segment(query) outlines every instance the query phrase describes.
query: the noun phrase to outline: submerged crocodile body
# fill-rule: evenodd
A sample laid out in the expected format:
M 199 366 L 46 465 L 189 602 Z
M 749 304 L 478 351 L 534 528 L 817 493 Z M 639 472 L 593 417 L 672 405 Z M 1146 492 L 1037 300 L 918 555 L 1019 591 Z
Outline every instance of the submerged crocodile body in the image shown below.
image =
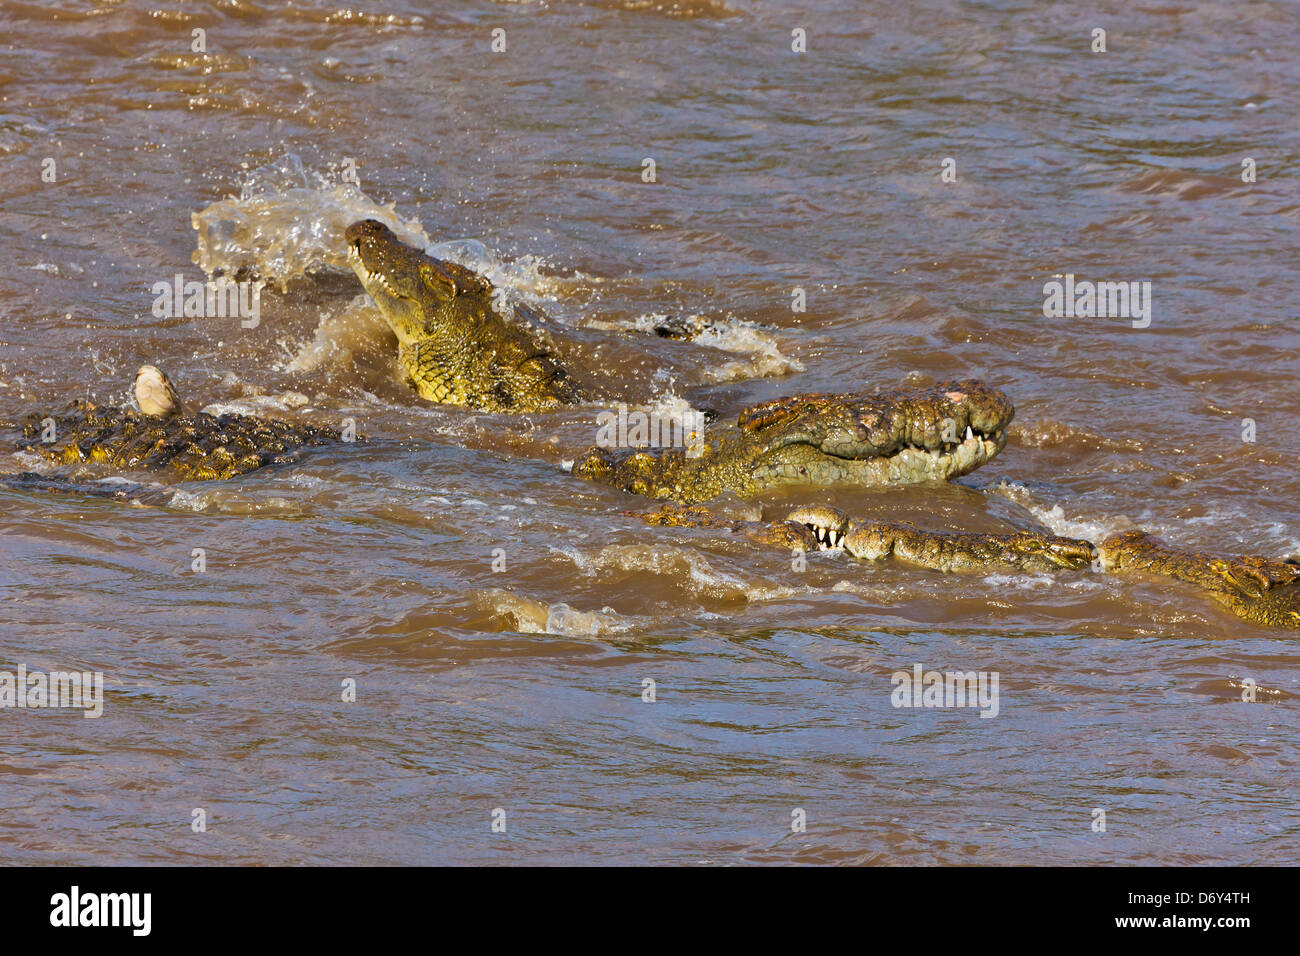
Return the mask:
M 734 425 L 710 428 L 708 443 L 697 449 L 659 451 L 590 449 L 574 466 L 575 476 L 640 495 L 678 503 L 641 518 L 658 525 L 715 527 L 739 532 L 763 544 L 802 549 L 840 547 L 856 558 L 874 561 L 886 558 L 947 573 L 1005 568 L 1033 572 L 1083 570 L 1096 563 L 1104 569 L 1144 571 L 1198 586 L 1242 618 L 1270 626 L 1300 628 L 1300 564 L 1250 557 L 1231 557 L 1178 551 L 1139 531 L 1115 535 L 1098 544 L 1035 530 L 1000 534 L 933 532 L 900 522 L 856 522 L 831 507 L 803 508 L 779 522 L 737 522 L 718 517 L 698 505 L 728 491 L 746 497 L 786 486 L 875 486 L 951 479 L 974 470 L 1002 450 L 1015 409 L 1004 394 L 979 382 L 967 381 L 886 392 L 796 395 L 744 409 Z M 350 225 L 345 234 L 351 266 L 398 339 L 400 362 L 424 399 L 490 411 L 533 411 L 574 404 L 592 397 L 548 350 L 494 310 L 491 283 L 467 269 L 405 245 L 383 223 L 367 220 Z
M 117 406 L 100 406 L 85 400 L 76 400 L 64 411 L 46 416 L 33 416 L 25 423 L 19 447 L 62 465 L 108 465 L 117 469 L 157 471 L 182 480 L 223 480 L 271 465 L 296 461 L 302 448 L 342 441 L 340 432 L 271 418 L 236 414 L 213 415 L 202 412 L 187 414 L 168 377 L 154 366 L 147 365 L 138 370 L 133 391 L 140 410 Z M 20 482 L 29 487 L 59 487 L 61 479 L 26 475 Z M 84 485 L 71 484 L 71 490 L 86 490 Z
M 699 506 L 666 505 L 654 513 L 624 512 L 657 526 L 716 528 L 738 533 L 760 544 L 786 549 L 813 550 L 842 550 L 856 559 L 875 562 L 889 558 L 910 566 L 949 573 L 1015 570 L 1033 573 L 1086 570 L 1091 566 L 1110 572 L 1142 572 L 1195 585 L 1237 615 L 1259 625 L 1300 629 L 1300 562 L 1177 550 L 1144 531 L 1132 530 L 1112 535 L 1097 543 L 1036 531 L 1001 533 L 930 531 L 906 522 L 857 521 L 831 506 L 805 506 L 792 510 L 782 521 L 728 521 Z
M 1276 627 L 1300 628 L 1300 561 L 1293 559 L 1282 561 L 1247 555 L 1237 556 L 1181 551 L 1171 548 L 1162 541 L 1142 531 L 1128 531 L 1107 538 L 1099 546 L 1103 566 L 1110 570 L 1134 570 L 1176 579 L 1199 587 L 1239 616 L 1256 623 Z

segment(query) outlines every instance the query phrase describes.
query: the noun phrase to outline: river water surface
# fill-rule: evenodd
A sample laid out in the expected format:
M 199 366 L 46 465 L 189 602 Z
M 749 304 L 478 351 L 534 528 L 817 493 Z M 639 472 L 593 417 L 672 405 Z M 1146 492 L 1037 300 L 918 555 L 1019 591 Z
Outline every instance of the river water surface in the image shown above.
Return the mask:
M 82 397 L 123 402 L 140 363 L 164 367 L 191 403 L 333 425 L 351 417 L 366 440 L 228 482 L 154 486 L 140 503 L 0 488 L 0 669 L 102 671 L 104 716 L 57 710 L 0 710 L 0 860 L 11 863 L 1296 863 L 1299 665 L 1294 635 L 1242 622 L 1190 587 L 1100 573 L 949 576 L 818 552 L 805 565 L 719 530 L 650 528 L 623 514 L 647 503 L 565 474 L 607 408 L 736 411 L 772 396 L 979 377 L 1007 391 L 1018 410 L 1006 452 L 957 484 L 890 491 L 795 491 L 728 508 L 757 517 L 806 500 L 953 529 L 1041 528 L 1091 538 L 1136 524 L 1181 546 L 1281 556 L 1300 552 L 1299 331 L 1300 10 L 1289 2 L 815 2 L 793 12 L 750 0 L 299 3 L 0 2 L 0 418 L 11 422 Z M 343 227 L 379 215 L 437 253 L 478 269 L 539 316 L 608 401 L 552 414 L 490 416 L 425 404 L 401 379 L 393 338 L 341 259 Z M 233 318 L 155 316 L 153 284 L 251 270 L 268 280 L 255 329 Z M 1081 279 L 1152 282 L 1152 319 L 1044 317 L 1044 283 L 1068 273 Z M 997 673 L 999 710 L 894 708 L 891 674 L 914 667 Z M 664 316 L 709 324 L 697 343 L 646 334 Z M 34 468 L 6 442 L 0 473 Z

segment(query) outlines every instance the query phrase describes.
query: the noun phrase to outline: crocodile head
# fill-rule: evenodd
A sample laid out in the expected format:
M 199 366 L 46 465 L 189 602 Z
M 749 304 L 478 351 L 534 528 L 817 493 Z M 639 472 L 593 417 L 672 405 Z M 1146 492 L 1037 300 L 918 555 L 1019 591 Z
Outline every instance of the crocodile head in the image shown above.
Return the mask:
M 422 397 L 430 401 L 491 411 L 530 412 L 581 401 L 583 391 L 541 345 L 524 329 L 508 322 L 497 310 L 513 312 L 503 301 L 494 301 L 493 286 L 484 278 L 456 263 L 440 260 L 401 242 L 387 226 L 375 220 L 363 220 L 346 228 L 349 263 L 399 341 L 398 358 Z
M 454 319 L 453 305 L 458 297 L 473 294 L 491 294 L 490 282 L 456 263 L 439 260 L 401 242 L 387 225 L 375 220 L 363 220 L 348 227 L 345 232 L 349 263 L 383 316 L 401 342 L 418 342 L 438 333 L 441 326 Z
M 741 412 L 736 425 L 712 429 L 707 443 L 693 456 L 675 448 L 656 454 L 640 451 L 617 453 L 600 448 L 590 450 L 573 470 L 581 477 L 643 495 L 689 503 L 703 502 L 729 489 L 745 498 L 783 486 L 876 486 L 946 480 L 966 474 L 993 458 L 1006 444 L 1006 429 L 1015 414 L 1012 404 L 1003 393 L 976 381 L 946 382 L 938 386 L 871 393 L 799 395 L 753 406 Z

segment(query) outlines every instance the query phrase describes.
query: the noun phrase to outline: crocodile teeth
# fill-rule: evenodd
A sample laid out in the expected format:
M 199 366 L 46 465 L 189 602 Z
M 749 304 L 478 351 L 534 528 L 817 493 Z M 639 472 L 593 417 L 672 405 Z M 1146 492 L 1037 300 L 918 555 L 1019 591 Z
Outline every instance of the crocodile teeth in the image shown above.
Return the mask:
M 399 297 L 382 273 L 372 271 L 366 266 L 361 258 L 358 248 L 354 245 L 348 245 L 348 258 L 355 261 L 363 274 L 365 283 L 379 284 L 388 294 L 394 297 Z
M 832 550 L 840 547 L 844 535 L 837 530 L 807 522 L 805 526 L 814 533 L 820 546 L 818 550 Z
M 373 272 L 367 270 L 367 278 L 371 281 L 381 286 L 389 294 L 396 297 L 396 292 L 381 273 Z
M 974 436 L 972 427 L 969 424 L 966 429 L 964 439 L 967 440 L 971 440 Z

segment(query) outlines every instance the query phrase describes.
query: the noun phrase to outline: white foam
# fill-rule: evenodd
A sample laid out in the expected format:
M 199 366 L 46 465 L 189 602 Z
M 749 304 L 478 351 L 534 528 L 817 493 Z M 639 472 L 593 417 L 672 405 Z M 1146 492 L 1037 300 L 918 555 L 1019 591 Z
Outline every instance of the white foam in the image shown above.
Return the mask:
M 1022 573 L 994 573 L 983 576 L 981 580 L 982 585 L 992 589 L 1005 590 L 1049 590 L 1058 591 L 1062 589 L 1081 591 L 1093 591 L 1102 590 L 1106 587 L 1096 578 L 1084 577 L 1065 578 L 1043 572 L 1030 574 Z
M 535 254 L 507 260 L 477 239 L 467 238 L 433 242 L 418 219 L 401 217 L 392 203 L 382 205 L 372 200 L 357 184 L 343 180 L 337 170 L 323 173 L 307 168 L 296 154 L 288 153 L 246 175 L 239 195 L 220 200 L 192 215 L 192 223 L 198 234 L 194 261 L 210 276 L 217 270 L 230 275 L 245 267 L 284 288 L 288 280 L 325 265 L 351 274 L 344 236 L 347 226 L 364 218 L 382 221 L 403 241 L 439 258 L 456 262 L 485 276 L 511 299 L 538 305 L 557 299 L 565 285 L 588 278 L 579 274 L 564 278 L 546 274 L 546 260 Z
M 173 487 L 173 494 L 167 504 L 168 508 L 199 513 L 213 511 L 230 514 L 274 514 L 297 515 L 303 513 L 300 504 L 280 496 L 251 496 L 235 491 L 220 489 L 193 492 Z
M 216 417 L 229 414 L 248 416 L 258 416 L 269 410 L 287 412 L 300 408 L 306 403 L 305 397 L 299 393 L 290 391 L 277 396 L 255 396 L 210 404 L 201 409 L 202 412 Z
M 1159 520 L 1150 508 L 1144 508 L 1133 517 L 1105 515 L 1088 518 L 1068 516 L 1060 504 L 1048 508 L 1036 502 L 1030 490 L 1011 481 L 1004 480 L 988 488 L 989 493 L 1000 494 L 1023 507 L 1054 534 L 1087 540 L 1097 545 L 1109 536 L 1136 527 L 1163 538 L 1176 547 L 1203 548 L 1227 553 L 1244 552 L 1287 555 L 1300 551 L 1300 536 L 1289 526 L 1233 506 L 1217 508 L 1212 514 L 1185 518 L 1175 523 Z
M 695 341 L 702 345 L 748 356 L 745 362 L 729 362 L 705 371 L 705 381 L 713 383 L 727 382 L 755 376 L 766 377 L 782 376 L 805 370 L 803 363 L 781 352 L 774 337 L 749 322 L 729 318 L 722 325 L 709 325 Z
M 361 293 L 336 312 L 328 310 L 322 314 L 311 340 L 302 344 L 295 350 L 291 348 L 289 361 L 275 365 L 276 370 L 292 373 L 310 372 L 328 363 L 353 364 L 353 347 L 358 347 L 367 339 L 376 339 L 386 333 L 387 326 L 367 295 Z
M 762 377 L 780 376 L 805 370 L 803 363 L 782 353 L 774 336 L 751 322 L 730 316 L 720 319 L 713 319 L 698 314 L 687 317 L 686 327 L 697 327 L 701 330 L 690 340 L 694 343 L 722 351 L 746 356 L 746 360 L 721 363 L 705 369 L 702 374 L 705 382 L 718 383 Z M 586 324 L 591 328 L 620 331 L 625 330 L 651 334 L 671 319 L 667 314 L 645 313 L 627 321 L 591 320 Z
M 693 593 L 722 598 L 741 596 L 752 602 L 783 600 L 800 593 L 797 588 L 748 581 L 715 569 L 703 555 L 693 550 L 675 547 L 657 541 L 652 544 L 606 545 L 591 553 L 584 553 L 575 549 L 552 547 L 552 550 L 565 556 L 586 576 L 593 577 L 612 572 L 650 572 L 677 580 L 685 580 Z
M 545 624 L 545 633 L 572 637 L 595 638 L 605 634 L 627 631 L 630 625 L 621 619 L 614 609 L 605 606 L 601 611 L 582 612 L 563 603 L 550 605 Z
M 613 608 L 605 607 L 598 611 L 580 611 L 563 602 L 549 603 L 520 595 L 501 587 L 475 593 L 475 600 L 489 613 L 506 616 L 513 621 L 513 629 L 521 633 L 542 634 L 585 639 L 596 639 L 608 634 L 621 633 L 631 629 L 633 622 L 619 615 Z
M 999 494 L 1025 508 L 1043 525 L 1056 535 L 1085 540 L 1096 543 L 1117 532 L 1132 527 L 1132 522 L 1128 518 L 1117 516 L 1103 516 L 1092 518 L 1069 518 L 1060 504 L 1047 508 L 1034 500 L 1031 492 L 1025 487 L 1010 481 L 1005 480 L 986 489 L 991 493 Z

